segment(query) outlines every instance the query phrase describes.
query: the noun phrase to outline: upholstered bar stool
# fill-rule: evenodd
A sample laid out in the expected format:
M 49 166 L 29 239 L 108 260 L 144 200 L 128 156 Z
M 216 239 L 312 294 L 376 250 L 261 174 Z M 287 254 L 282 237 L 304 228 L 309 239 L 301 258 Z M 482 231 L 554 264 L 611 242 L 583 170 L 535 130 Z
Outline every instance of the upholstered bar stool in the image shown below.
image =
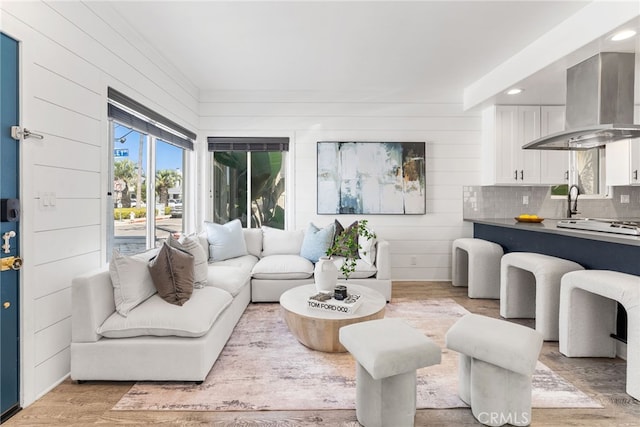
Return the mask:
M 519 426 L 525 426 L 531 424 L 531 400 L 532 378 L 543 342 L 542 335 L 533 329 L 507 321 L 474 314 L 467 314 L 455 323 L 445 335 L 446 348 L 459 352 L 458 374 L 459 378 L 458 392 L 461 399 L 471 406 L 472 413 L 477 420 L 486 425 L 499 426 L 507 423 Z
M 441 363 L 441 349 L 422 333 L 399 319 L 379 319 L 345 326 L 339 329 L 339 340 L 356 360 L 356 419 L 365 427 L 393 427 L 413 426 L 416 412 L 416 369 Z
M 452 250 L 452 286 L 468 286 L 468 298 L 479 298 L 498 299 L 500 295 L 500 260 L 504 253 L 501 246 L 493 242 L 475 238 L 460 238 L 453 241 Z
M 618 302 L 623 306 L 627 314 L 627 358 L 626 393 L 640 401 L 640 276 L 605 270 L 585 270 L 568 273 L 562 278 L 560 301 L 560 322 L 559 349 L 561 353 L 569 357 L 616 357 L 616 341 L 609 335 L 616 330 Z
M 536 253 L 526 252 L 513 252 L 504 255 L 501 260 L 500 293 L 500 315 L 505 318 L 535 318 L 535 329 L 539 331 L 546 341 L 558 341 L 558 320 L 561 278 L 565 273 L 584 269 L 580 264 L 564 259 Z

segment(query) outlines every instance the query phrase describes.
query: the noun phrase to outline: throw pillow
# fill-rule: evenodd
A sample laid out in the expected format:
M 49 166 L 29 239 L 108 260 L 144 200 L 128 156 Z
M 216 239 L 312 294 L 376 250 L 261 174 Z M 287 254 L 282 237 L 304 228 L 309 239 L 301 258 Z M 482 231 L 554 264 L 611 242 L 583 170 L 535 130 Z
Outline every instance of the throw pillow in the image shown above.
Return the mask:
M 241 256 L 248 254 L 245 241 L 243 234 L 242 225 L 239 219 L 235 219 L 225 224 L 220 224 L 205 222 L 205 226 L 207 231 L 207 238 L 209 245 L 209 262 L 221 261 Z
M 300 253 L 301 256 L 314 263 L 318 262 L 319 258 L 326 255 L 327 250 L 330 248 L 333 242 L 335 231 L 335 223 L 330 224 L 324 228 L 319 228 L 312 223 L 310 223 L 305 233 Z
M 337 249 L 334 253 L 335 256 L 341 256 L 345 257 L 358 258 L 358 253 L 357 249 L 352 250 L 340 242 L 346 240 L 350 235 L 356 242 L 358 238 L 358 221 L 355 221 L 345 229 L 341 226 L 339 227 L 344 229 L 340 234 L 336 233 L 334 240 L 334 247 Z
M 198 236 L 194 234 L 186 236 L 184 235 L 177 239 L 171 235 L 167 238 L 167 242 L 170 247 L 185 251 L 191 254 L 194 259 L 194 287 L 199 288 L 203 287 L 207 284 L 208 266 L 208 256 L 200 243 Z
M 156 248 L 143 253 L 132 256 L 123 256 L 118 250 L 114 249 L 109 267 L 110 276 L 114 290 L 114 299 L 116 307 L 116 311 L 121 315 L 126 317 L 132 309 L 156 293 L 152 278 L 148 269 L 148 261 L 159 252 Z
M 360 235 L 359 234 L 358 239 L 359 246 L 358 253 L 359 257 L 368 264 L 372 266 L 375 262 L 376 250 L 376 239 L 373 237 L 367 238 Z M 372 236 L 376 234 L 369 228 L 366 228 Z
M 172 247 L 165 242 L 156 257 L 151 260 L 148 267 L 155 287 L 160 297 L 167 302 L 176 305 L 182 306 L 190 298 L 193 291 L 194 279 L 194 257 L 187 252 Z

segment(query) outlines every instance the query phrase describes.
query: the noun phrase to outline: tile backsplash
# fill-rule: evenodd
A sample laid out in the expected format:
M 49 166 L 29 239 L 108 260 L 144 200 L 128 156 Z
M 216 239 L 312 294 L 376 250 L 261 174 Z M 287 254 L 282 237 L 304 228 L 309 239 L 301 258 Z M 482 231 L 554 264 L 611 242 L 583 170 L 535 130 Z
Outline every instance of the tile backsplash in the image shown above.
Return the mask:
M 567 198 L 550 198 L 551 187 L 539 186 L 463 186 L 463 217 L 467 219 L 480 218 L 510 218 L 522 214 L 535 214 L 544 218 L 557 219 L 566 218 L 567 206 Z M 577 209 L 579 213 L 573 217 L 594 218 L 634 219 L 640 219 L 640 186 L 622 186 L 618 187 L 611 187 L 611 197 L 599 199 L 590 199 L 579 195 Z M 620 199 L 625 199 L 628 195 L 628 203 L 622 203 Z

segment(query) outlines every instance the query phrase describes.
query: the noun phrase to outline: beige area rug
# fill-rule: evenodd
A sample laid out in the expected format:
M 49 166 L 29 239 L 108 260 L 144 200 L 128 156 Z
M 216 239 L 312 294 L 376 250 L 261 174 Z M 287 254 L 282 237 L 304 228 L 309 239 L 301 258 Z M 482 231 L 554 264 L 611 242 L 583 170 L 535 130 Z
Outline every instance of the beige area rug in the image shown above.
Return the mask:
M 349 353 L 325 353 L 311 350 L 299 343 L 290 333 L 281 316 L 279 304 L 250 304 L 203 384 L 165 382 L 139 382 L 115 405 L 114 410 L 181 410 L 200 411 L 314 410 L 355 409 L 355 363 Z M 444 336 L 449 327 L 468 311 L 450 299 L 416 300 L 395 299 L 387 306 L 386 317 L 404 318 L 411 325 L 421 330 L 442 348 L 442 364 L 418 370 L 417 408 L 444 408 L 467 407 L 457 396 L 457 353 L 444 348 Z M 597 408 L 602 406 L 539 362 L 533 378 L 533 406 L 540 408 L 586 407 Z

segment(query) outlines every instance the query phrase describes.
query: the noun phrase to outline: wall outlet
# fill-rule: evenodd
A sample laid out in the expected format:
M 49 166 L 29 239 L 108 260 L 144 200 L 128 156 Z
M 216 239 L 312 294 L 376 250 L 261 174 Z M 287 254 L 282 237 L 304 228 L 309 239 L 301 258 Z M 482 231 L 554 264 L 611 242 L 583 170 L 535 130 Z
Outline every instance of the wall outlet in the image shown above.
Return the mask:
M 631 203 L 630 202 L 630 196 L 628 195 L 621 195 L 620 198 L 620 203 L 625 204 Z
M 529 197 L 528 195 L 524 195 L 522 199 L 522 204 L 524 205 L 528 205 L 529 203 Z
M 417 265 L 417 257 L 415 255 L 411 255 L 413 256 L 410 256 L 410 265 L 414 266 Z

